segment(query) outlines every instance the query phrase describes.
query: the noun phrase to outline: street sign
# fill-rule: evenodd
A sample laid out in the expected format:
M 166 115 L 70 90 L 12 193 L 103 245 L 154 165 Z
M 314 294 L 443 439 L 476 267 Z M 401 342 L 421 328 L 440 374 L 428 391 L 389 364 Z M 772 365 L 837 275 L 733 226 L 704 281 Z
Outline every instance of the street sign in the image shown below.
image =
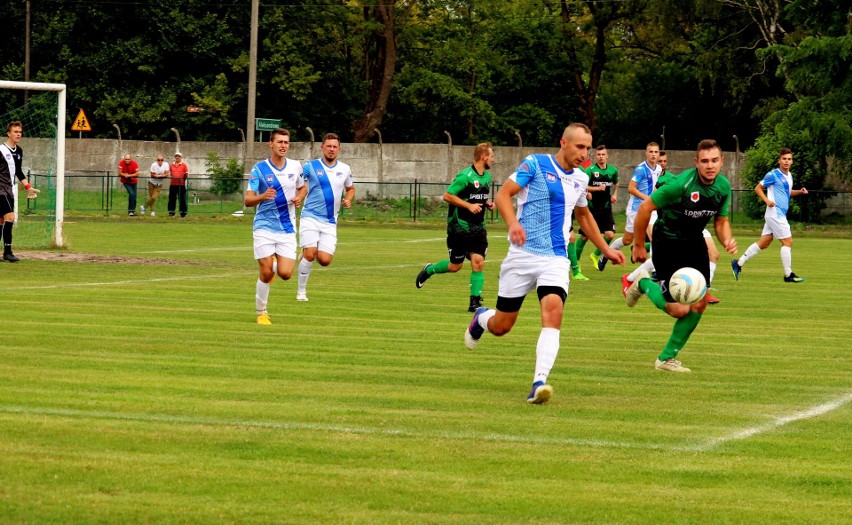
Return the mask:
M 281 119 L 256 118 L 256 131 L 273 131 L 281 126 Z
M 91 132 L 92 130 L 91 126 L 87 117 L 82 109 L 80 109 L 78 114 L 73 123 L 71 130 L 83 132 L 81 131 Z

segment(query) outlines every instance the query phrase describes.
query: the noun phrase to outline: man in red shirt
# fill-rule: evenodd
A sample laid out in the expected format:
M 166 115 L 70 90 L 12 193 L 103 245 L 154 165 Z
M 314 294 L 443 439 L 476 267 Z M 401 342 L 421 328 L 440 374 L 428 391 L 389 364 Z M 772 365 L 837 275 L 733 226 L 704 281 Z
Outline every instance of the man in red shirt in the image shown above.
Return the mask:
M 186 182 L 188 177 L 188 167 L 183 161 L 182 154 L 178 151 L 175 155 L 175 162 L 170 165 L 170 184 L 168 202 L 168 210 L 169 216 L 174 216 L 176 209 L 176 201 L 179 201 L 180 216 L 185 217 L 188 211 Z
M 128 216 L 135 216 L 135 212 L 137 196 L 138 169 L 138 164 L 132 159 L 130 154 L 125 154 L 123 160 L 119 162 L 118 169 L 120 180 L 124 186 L 128 194 Z

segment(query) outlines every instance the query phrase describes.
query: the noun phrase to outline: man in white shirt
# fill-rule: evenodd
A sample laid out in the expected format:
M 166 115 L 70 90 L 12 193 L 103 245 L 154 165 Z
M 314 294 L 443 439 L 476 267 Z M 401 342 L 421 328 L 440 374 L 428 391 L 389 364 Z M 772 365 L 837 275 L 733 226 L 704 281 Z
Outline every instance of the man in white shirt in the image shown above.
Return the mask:
M 156 161 L 150 166 L 150 177 L 147 184 L 148 190 L 148 198 L 143 206 L 141 206 L 141 215 L 145 215 L 146 208 L 150 209 L 152 217 L 155 217 L 154 205 L 162 189 L 162 179 L 170 177 L 169 164 L 164 161 L 163 155 L 158 155 Z

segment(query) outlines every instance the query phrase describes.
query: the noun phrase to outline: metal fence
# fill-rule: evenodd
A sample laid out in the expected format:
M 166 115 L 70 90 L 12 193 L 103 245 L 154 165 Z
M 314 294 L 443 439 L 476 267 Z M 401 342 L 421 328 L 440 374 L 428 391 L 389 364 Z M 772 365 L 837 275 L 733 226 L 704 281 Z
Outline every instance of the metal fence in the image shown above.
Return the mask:
M 340 209 L 343 217 L 356 220 L 403 220 L 412 222 L 445 219 L 447 210 L 443 197 L 448 185 L 444 183 L 404 182 L 382 182 L 357 180 L 356 206 L 348 210 Z M 105 214 L 125 212 L 127 195 L 115 172 L 71 172 L 65 176 L 65 213 L 72 215 L 83 215 L 100 212 Z M 852 192 L 813 191 L 808 194 L 795 198 L 787 217 L 794 221 L 816 223 L 846 223 L 852 216 Z M 238 212 L 252 213 L 253 209 L 244 209 L 242 192 L 237 193 L 219 194 L 213 191 L 215 179 L 205 176 L 190 176 L 187 182 L 189 213 L 214 215 Z M 734 190 L 731 211 L 732 222 L 760 220 L 765 207 L 752 190 Z M 138 185 L 137 203 L 141 205 L 148 199 L 147 176 L 141 176 Z M 54 176 L 29 173 L 28 177 L 36 187 L 40 185 L 55 187 L 55 181 L 44 180 Z M 616 212 L 623 212 L 629 197 L 625 186 L 618 189 L 618 202 L 615 207 Z M 165 183 L 155 207 L 158 211 L 165 211 L 168 197 L 168 183 Z M 496 210 L 487 212 L 487 221 L 497 221 L 500 217 Z M 28 203 L 30 211 L 36 211 L 41 202 L 37 200 Z M 232 180 L 244 189 L 247 185 L 247 179 L 242 178 Z M 491 194 L 495 196 L 501 185 L 494 185 Z

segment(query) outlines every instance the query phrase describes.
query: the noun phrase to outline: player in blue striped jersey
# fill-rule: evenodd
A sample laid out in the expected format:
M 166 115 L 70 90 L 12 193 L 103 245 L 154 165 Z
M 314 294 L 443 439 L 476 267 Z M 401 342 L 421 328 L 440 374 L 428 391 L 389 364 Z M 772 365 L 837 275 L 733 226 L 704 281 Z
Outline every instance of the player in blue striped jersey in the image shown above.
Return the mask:
M 253 227 L 254 255 L 259 265 L 259 276 L 256 286 L 257 324 L 270 325 L 271 321 L 267 311 L 267 305 L 271 284 L 276 272 L 284 280 L 288 280 L 294 271 L 297 250 L 295 208 L 300 206 L 308 189 L 302 178 L 302 167 L 299 162 L 286 158 L 290 142 L 289 130 L 278 128 L 272 132 L 269 141 L 270 157 L 256 164 L 251 171 L 244 203 L 248 207 L 257 206 Z
M 586 196 L 589 178 L 579 167 L 588 155 L 592 142 L 591 132 L 586 125 L 574 123 L 566 128 L 560 141 L 560 151 L 555 155 L 537 154 L 528 156 L 500 189 L 495 199 L 495 204 L 508 226 L 510 249 L 501 266 L 496 309 L 478 308 L 465 334 L 465 346 L 473 350 L 486 331 L 498 337 L 508 333 L 515 324 L 526 294 L 536 289 L 540 304 L 542 328 L 536 348 L 536 361 L 532 389 L 527 398 L 529 404 L 540 404 L 548 401 L 554 391 L 546 381 L 558 354 L 564 303 L 568 294 L 570 267 L 567 251 L 570 235 L 572 211 L 591 241 L 609 258 L 619 264 L 624 264 L 624 255 L 607 246 L 588 208 Z M 512 203 L 512 197 L 517 197 L 517 214 Z
M 790 171 L 793 161 L 792 150 L 785 147 L 780 150 L 778 161 L 779 167 L 767 173 L 754 189 L 757 194 L 766 204 L 765 223 L 761 237 L 747 249 L 741 257 L 732 261 L 732 268 L 734 276 L 738 280 L 743 265 L 758 253 L 769 246 L 774 238 L 778 239 L 781 243 L 781 258 L 784 271 L 784 282 L 798 283 L 806 280 L 792 272 L 792 233 L 786 216 L 790 203 L 791 197 L 807 194 L 807 189 L 792 190 L 793 181 Z
M 336 159 L 341 149 L 339 136 L 333 133 L 327 133 L 323 138 L 321 148 L 322 158 L 309 161 L 304 166 L 304 178 L 308 187 L 308 193 L 300 217 L 300 242 L 302 249 L 302 257 L 298 270 L 297 301 L 307 301 L 306 287 L 315 259 L 322 266 L 329 266 L 333 259 L 337 242 L 337 220 L 340 207 L 351 208 L 355 193 L 350 166 Z

